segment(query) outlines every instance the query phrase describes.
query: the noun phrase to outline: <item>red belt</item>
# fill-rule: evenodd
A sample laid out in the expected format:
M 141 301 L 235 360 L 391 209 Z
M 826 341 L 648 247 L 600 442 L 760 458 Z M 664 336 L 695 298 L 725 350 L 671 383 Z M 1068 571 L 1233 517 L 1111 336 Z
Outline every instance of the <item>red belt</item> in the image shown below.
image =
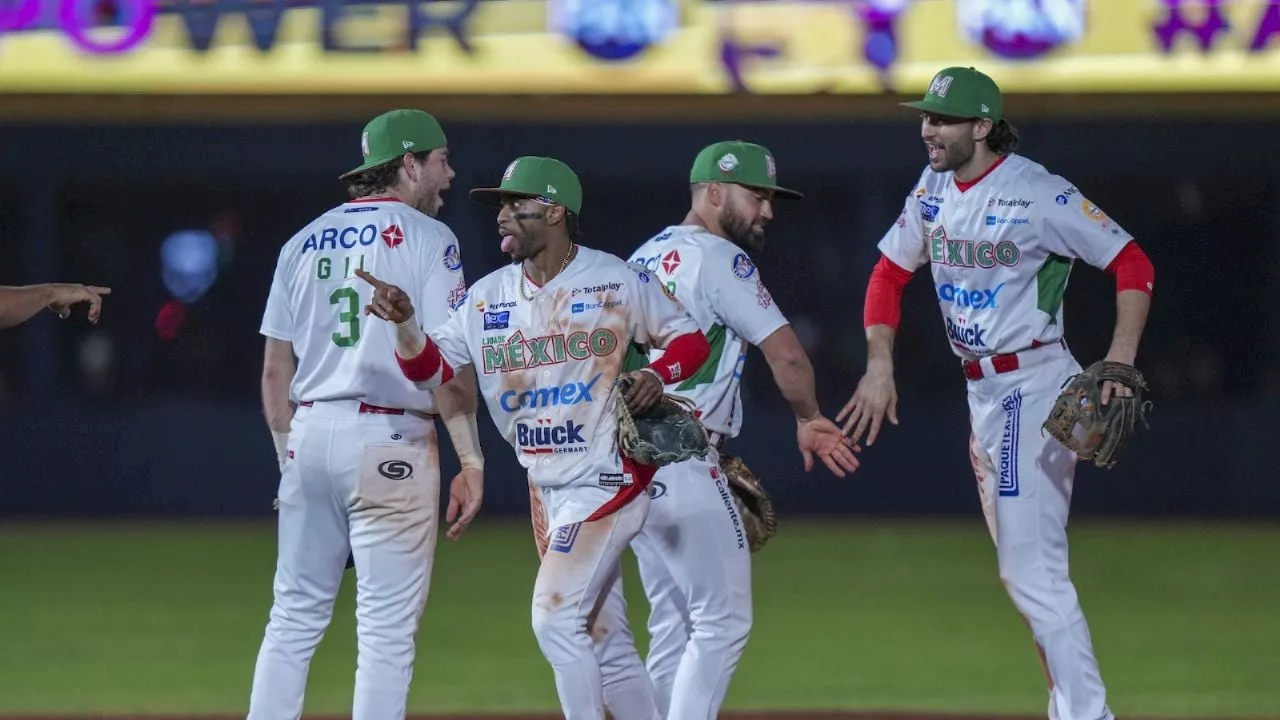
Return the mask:
M 1018 356 L 1024 350 L 1017 353 L 998 354 L 990 356 L 991 364 L 995 374 L 1002 374 L 1018 370 L 1020 366 Z M 969 380 L 981 380 L 984 376 L 984 370 L 979 360 L 965 360 L 962 365 L 965 377 Z M 1065 339 L 1052 343 L 1045 343 L 1034 340 L 1028 351 L 1049 345 L 1057 344 L 1065 349 Z
M 358 413 L 363 414 L 403 415 L 406 413 L 404 409 L 391 408 L 372 405 L 361 402 L 358 409 Z M 299 404 L 304 407 L 311 407 L 315 403 L 312 401 L 306 401 Z

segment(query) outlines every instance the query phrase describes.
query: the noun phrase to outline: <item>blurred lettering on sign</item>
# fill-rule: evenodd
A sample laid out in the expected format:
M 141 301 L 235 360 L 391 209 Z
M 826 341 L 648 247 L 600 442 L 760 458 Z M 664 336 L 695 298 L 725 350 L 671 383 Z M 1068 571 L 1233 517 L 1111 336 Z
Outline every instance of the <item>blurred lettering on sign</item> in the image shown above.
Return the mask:
M 770 93 L 878 94 L 886 90 L 921 93 L 941 66 L 968 65 L 989 69 L 1007 92 L 1069 93 L 1088 92 L 1280 91 L 1280 0 L 859 0 L 855 2 L 713 2 L 705 0 L 438 0 L 0 0 L 0 92 L 350 94 L 387 92 L 525 94 L 569 93 L 676 94 Z

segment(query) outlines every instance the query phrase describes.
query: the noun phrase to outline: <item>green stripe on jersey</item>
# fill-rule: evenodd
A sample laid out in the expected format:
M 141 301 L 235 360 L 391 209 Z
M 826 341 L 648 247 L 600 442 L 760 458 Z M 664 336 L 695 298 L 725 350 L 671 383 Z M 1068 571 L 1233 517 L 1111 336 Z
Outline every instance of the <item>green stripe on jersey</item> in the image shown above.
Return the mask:
M 1037 308 L 1049 315 L 1056 323 L 1056 316 L 1062 304 L 1068 280 L 1072 267 L 1072 259 L 1050 253 L 1044 264 L 1038 271 L 1036 276 L 1037 292 Z

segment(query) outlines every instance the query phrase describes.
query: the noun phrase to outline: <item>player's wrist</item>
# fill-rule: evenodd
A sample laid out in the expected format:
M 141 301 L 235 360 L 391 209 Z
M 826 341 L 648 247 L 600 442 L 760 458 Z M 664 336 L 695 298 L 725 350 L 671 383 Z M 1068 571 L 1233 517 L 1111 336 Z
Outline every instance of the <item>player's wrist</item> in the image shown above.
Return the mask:
M 424 351 L 427 340 L 426 334 L 417 324 L 415 319 L 412 315 L 405 320 L 396 324 L 396 354 L 407 360 L 416 358 Z
M 287 445 L 289 433 L 272 430 L 271 432 L 276 452 L 278 464 L 282 469 L 287 453 Z
M 478 437 L 477 415 L 473 413 L 469 413 L 446 418 L 445 424 L 462 468 L 467 469 L 484 470 L 484 459 Z
M 667 381 L 659 370 L 651 366 L 646 366 L 639 368 L 638 372 L 649 374 L 658 380 L 660 384 L 666 385 Z

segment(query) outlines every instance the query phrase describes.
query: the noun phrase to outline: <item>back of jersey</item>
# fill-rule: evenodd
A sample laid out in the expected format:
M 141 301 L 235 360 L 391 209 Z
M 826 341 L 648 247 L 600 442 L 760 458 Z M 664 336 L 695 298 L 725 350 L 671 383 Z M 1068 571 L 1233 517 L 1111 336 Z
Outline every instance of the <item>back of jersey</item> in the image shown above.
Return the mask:
M 393 326 L 364 313 L 374 288 L 354 273 L 358 268 L 404 290 L 415 305 L 417 322 L 427 331 L 445 322 L 450 311 L 462 303 L 466 291 L 458 242 L 452 232 L 442 223 L 394 199 L 376 198 L 347 202 L 323 214 L 287 242 L 280 252 L 261 328 L 263 336 L 291 342 L 299 363 L 290 391 L 295 402 L 352 399 L 380 406 L 435 413 L 433 394 L 416 389 L 398 368 L 394 354 Z

